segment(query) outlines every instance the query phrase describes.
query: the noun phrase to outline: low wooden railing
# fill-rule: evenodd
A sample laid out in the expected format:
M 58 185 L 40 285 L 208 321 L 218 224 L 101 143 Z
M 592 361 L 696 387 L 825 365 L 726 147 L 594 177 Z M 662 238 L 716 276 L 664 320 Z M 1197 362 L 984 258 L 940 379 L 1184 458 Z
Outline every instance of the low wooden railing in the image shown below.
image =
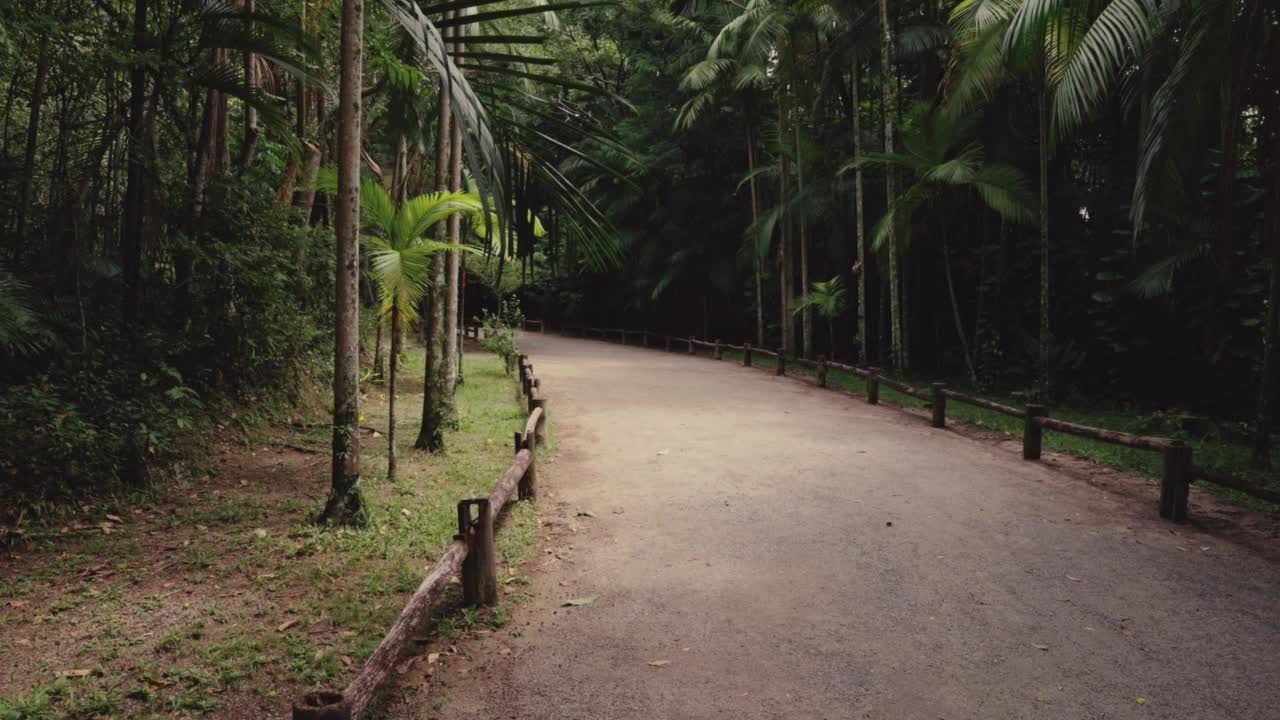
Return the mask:
M 1280 504 L 1280 491 L 1255 485 L 1239 478 L 1192 464 L 1192 449 L 1181 440 L 1146 436 L 1104 429 L 1052 418 L 1044 405 L 1032 404 L 1019 408 L 949 389 L 942 383 L 933 383 L 927 388 L 918 388 L 886 376 L 880 368 L 853 366 L 820 358 L 813 360 L 788 356 L 783 349 L 768 350 L 745 343 L 739 345 L 727 344 L 718 339 L 709 341 L 690 336 L 681 337 L 644 330 L 562 327 L 562 334 L 618 340 L 626 345 L 628 336 L 640 334 L 642 346 L 652 347 L 657 340 L 668 353 L 680 348 L 692 356 L 700 348 L 709 349 L 712 359 L 721 360 L 725 349 L 741 352 L 743 366 L 752 367 L 754 357 L 763 355 L 775 359 L 774 375 L 785 376 L 788 364 L 814 368 L 818 386 L 826 388 L 829 369 L 836 369 L 861 377 L 865 382 L 867 403 L 878 405 L 881 385 L 929 404 L 931 425 L 938 428 L 945 428 L 947 399 L 1023 420 L 1023 458 L 1037 461 L 1041 454 L 1042 438 L 1045 430 L 1078 436 L 1101 442 L 1161 453 L 1162 459 L 1161 488 L 1159 503 L 1159 516 L 1174 522 L 1185 522 L 1188 515 L 1189 484 L 1196 479 L 1231 489 L 1264 501 Z
M 431 609 L 453 577 L 460 574 L 464 602 L 469 605 L 496 605 L 499 597 L 495 543 L 495 530 L 502 511 L 515 496 L 522 500 L 535 499 L 537 492 L 537 445 L 545 438 L 547 403 L 527 356 L 519 357 L 520 385 L 528 404 L 529 415 L 523 429 L 515 432 L 513 462 L 487 497 L 460 500 L 457 505 L 459 531 L 427 574 L 379 645 L 343 691 L 321 690 L 307 693 L 292 707 L 293 720 L 352 720 L 360 717 L 410 641 L 429 618 Z

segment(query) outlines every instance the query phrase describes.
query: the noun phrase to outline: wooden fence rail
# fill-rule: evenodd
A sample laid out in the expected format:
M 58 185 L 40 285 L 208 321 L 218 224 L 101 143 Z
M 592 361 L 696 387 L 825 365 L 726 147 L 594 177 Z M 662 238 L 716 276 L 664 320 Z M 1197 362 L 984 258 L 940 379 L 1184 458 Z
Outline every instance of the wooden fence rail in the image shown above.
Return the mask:
M 458 533 L 425 577 L 379 645 L 343 691 L 321 690 L 306 693 L 292 707 L 293 720 L 354 720 L 360 717 L 411 640 L 430 618 L 431 608 L 454 576 L 460 575 L 464 602 L 469 605 L 494 605 L 498 602 L 499 589 L 496 568 L 495 531 L 501 512 L 513 499 L 530 500 L 537 495 L 536 447 L 545 437 L 547 404 L 527 356 L 519 357 L 519 374 L 521 390 L 528 400 L 529 414 L 523 429 L 515 432 L 513 462 L 487 497 L 463 499 L 457 503 Z M 475 327 L 466 327 L 467 337 L 482 337 Z M 541 331 L 542 321 L 534 321 Z
M 947 400 L 953 400 L 1023 420 L 1023 457 L 1028 460 L 1040 459 L 1043 432 L 1047 430 L 1086 438 L 1101 442 L 1157 452 L 1162 455 L 1161 492 L 1158 506 L 1160 516 L 1175 522 L 1185 522 L 1187 518 L 1189 484 L 1197 479 L 1231 489 L 1264 501 L 1280 504 L 1280 491 L 1255 485 L 1239 478 L 1192 464 L 1192 449 L 1180 440 L 1139 435 L 1089 426 L 1050 417 L 1047 407 L 1034 404 L 1019 408 L 949 389 L 941 383 L 932 383 L 928 389 L 917 388 L 885 375 L 878 367 L 864 368 L 819 358 L 815 360 L 787 356 L 783 349 L 769 350 L 753 346 L 749 343 L 734 345 L 718 340 L 700 340 L 693 336 L 677 337 L 644 330 L 637 331 L 613 330 L 612 333 L 641 333 L 645 347 L 651 338 L 661 339 L 667 353 L 682 345 L 692 356 L 697 348 L 711 348 L 711 358 L 720 360 L 725 349 L 741 352 L 743 367 L 752 367 L 756 356 L 775 358 L 774 374 L 785 375 L 788 363 L 813 368 L 819 387 L 828 387 L 828 371 L 836 369 L 865 379 L 867 403 L 878 404 L 881 385 L 928 404 L 931 424 L 939 429 L 945 427 Z M 573 328 L 561 328 L 567 334 Z

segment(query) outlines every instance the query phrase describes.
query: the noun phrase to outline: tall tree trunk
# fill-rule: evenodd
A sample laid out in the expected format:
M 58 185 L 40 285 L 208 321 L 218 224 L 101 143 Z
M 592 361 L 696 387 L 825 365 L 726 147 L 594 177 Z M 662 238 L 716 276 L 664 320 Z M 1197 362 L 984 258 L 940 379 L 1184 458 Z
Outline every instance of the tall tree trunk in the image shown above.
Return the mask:
M 794 343 L 791 309 L 791 280 L 789 271 L 791 266 L 790 249 L 790 215 L 787 211 L 788 190 L 789 160 L 785 153 L 779 153 L 780 170 L 779 177 L 779 195 L 778 200 L 779 216 L 776 223 L 780 226 L 778 256 L 780 301 L 779 306 L 781 347 L 790 354 Z M 779 133 L 783 132 L 784 124 L 784 115 L 781 103 L 778 103 L 778 121 Z
M 463 333 L 465 326 L 465 296 L 467 281 L 467 259 L 465 253 L 460 255 L 457 325 L 459 334 L 457 345 L 457 366 L 456 385 L 462 385 L 464 381 L 464 351 L 465 341 Z
M 414 447 L 434 452 L 443 448 L 445 423 L 449 415 L 446 392 L 446 363 L 442 336 L 444 331 L 444 302 L 445 258 L 443 253 L 434 253 L 431 259 L 431 286 L 426 295 L 426 311 L 423 315 L 424 337 L 426 348 L 423 412 L 421 427 Z M 435 188 L 440 192 L 448 189 L 451 136 L 450 91 L 447 78 L 440 78 L 439 83 L 439 96 L 436 141 Z M 442 243 L 448 240 L 448 222 L 439 222 L 435 229 L 435 238 Z
M 1046 402 L 1052 395 L 1051 359 L 1053 342 L 1050 326 L 1050 261 L 1048 172 L 1049 148 L 1048 90 L 1042 87 L 1038 95 L 1039 179 L 1040 269 L 1039 330 L 1040 398 Z
M 892 59 L 892 32 L 888 12 L 888 0 L 879 0 L 879 10 L 881 25 L 881 53 L 884 126 L 884 152 L 890 153 L 894 152 L 894 131 L 897 102 L 897 87 Z M 904 346 L 901 299 L 896 230 L 891 223 L 888 233 L 888 259 L 890 319 L 890 358 L 893 369 L 900 372 L 904 369 Z M 885 167 L 886 202 L 891 204 L 896 197 L 895 174 L 892 167 Z
M 249 103 L 245 101 L 244 112 L 244 135 L 239 162 L 241 172 L 245 171 L 252 163 L 260 134 L 257 110 Z M 245 52 L 243 58 L 246 90 L 249 96 L 255 94 L 259 84 L 256 54 L 252 52 Z M 246 31 L 252 28 L 251 18 L 255 11 L 255 0 L 244 0 L 244 11 L 247 22 Z
M 459 371 L 458 351 L 460 346 L 460 327 L 458 321 L 460 266 L 460 250 L 449 250 L 446 254 L 446 278 L 444 318 L 444 332 L 446 367 L 445 389 L 450 399 L 454 395 Z M 450 189 L 456 192 L 463 190 L 462 173 L 463 152 L 461 129 L 459 123 L 452 123 L 450 130 Z M 455 244 L 461 243 L 461 216 L 455 213 L 448 218 L 449 242 Z M 454 37 L 461 38 L 464 33 L 463 26 L 454 27 Z M 465 51 L 465 44 L 457 43 L 454 47 L 460 51 Z M 451 413 L 455 411 L 456 405 L 451 401 L 449 405 Z
M 942 249 L 945 278 L 956 330 L 971 384 L 976 387 L 978 383 L 977 375 L 967 336 L 962 320 L 955 290 L 948 242 L 945 232 L 942 239 Z
M 20 239 L 25 238 L 27 214 L 32 202 L 34 191 L 34 166 L 37 147 L 39 127 L 47 77 L 50 63 L 49 34 L 45 33 L 41 37 L 38 48 L 36 71 L 30 104 L 23 169 L 21 180 L 21 194 L 18 210 L 16 235 Z M 142 14 L 144 24 L 146 8 L 145 0 L 141 0 Z M 135 32 L 135 42 L 140 42 L 137 32 Z
M 397 465 L 396 402 L 398 361 L 401 350 L 401 313 L 399 300 L 397 297 L 393 302 L 390 321 L 390 348 L 388 386 L 388 428 L 387 435 L 388 451 L 387 480 L 391 483 L 395 483 Z
M 868 361 L 867 306 L 867 268 L 865 248 L 864 197 L 864 175 L 861 167 L 855 167 L 854 182 L 854 222 L 856 230 L 857 254 L 858 352 L 858 363 L 865 365 Z M 854 159 L 855 163 L 861 162 L 863 153 L 861 129 L 860 96 L 861 81 L 859 64 L 856 59 L 857 50 L 855 45 L 851 85 Z
M 142 62 L 135 62 L 130 72 L 129 126 L 127 179 L 121 242 L 123 289 L 122 320 L 126 337 L 136 337 L 141 304 L 141 262 L 145 197 L 145 134 L 146 68 Z M 147 0 L 136 0 L 133 33 L 133 48 L 140 58 L 147 45 Z
M 373 371 L 373 378 L 380 381 L 386 377 L 385 369 L 386 365 L 383 348 L 384 346 L 384 327 L 385 323 L 380 318 L 376 324 L 375 337 L 375 346 L 372 373 Z
M 756 328 L 756 345 L 761 348 L 764 344 L 764 316 L 761 259 L 756 250 L 756 242 L 753 236 L 750 249 L 753 265 L 755 300 Z M 754 174 L 755 168 L 755 156 L 754 127 L 749 121 L 746 139 L 748 171 L 750 178 L 751 219 L 753 227 L 758 220 L 759 212 L 759 197 L 756 178 Z
M 781 226 L 778 255 L 780 296 L 780 318 L 781 346 L 788 354 L 792 353 L 794 338 L 792 312 L 791 267 L 792 263 L 790 249 L 790 214 L 786 211 L 787 195 L 787 177 L 789 173 L 789 160 L 784 153 L 781 157 L 781 165 L 779 199 L 780 216 L 778 222 Z
M 809 268 L 809 248 L 805 222 L 803 216 L 797 215 L 800 251 L 800 285 L 801 295 L 807 295 L 810 291 Z M 813 358 L 813 310 L 811 305 L 806 304 L 802 310 L 802 349 L 804 358 Z M 804 179 L 802 149 L 801 145 L 799 123 L 794 125 L 794 133 L 797 175 L 797 196 L 802 195 L 804 191 Z
M 341 27 L 338 138 L 338 191 L 333 200 L 335 207 L 335 234 L 337 247 L 334 406 L 334 420 L 331 491 L 321 519 L 329 522 L 362 525 L 368 522 L 368 514 L 360 487 L 360 455 L 358 419 L 359 377 L 359 255 L 362 69 L 363 0 L 343 0 Z

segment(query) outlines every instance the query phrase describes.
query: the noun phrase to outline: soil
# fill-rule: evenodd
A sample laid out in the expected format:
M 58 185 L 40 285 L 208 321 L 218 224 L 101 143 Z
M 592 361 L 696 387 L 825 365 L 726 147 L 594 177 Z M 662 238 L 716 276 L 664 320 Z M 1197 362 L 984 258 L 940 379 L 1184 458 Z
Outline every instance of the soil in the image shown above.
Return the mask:
M 522 570 L 533 577 L 509 627 L 462 644 L 462 650 L 432 664 L 431 700 L 405 701 L 392 716 L 466 719 L 839 718 L 929 719 L 1048 718 L 1275 718 L 1280 694 L 1280 583 L 1275 522 L 1193 490 L 1189 525 L 1171 525 L 1156 517 L 1156 482 L 1047 452 L 1043 463 L 1025 462 L 1008 436 L 972 428 L 932 429 L 923 416 L 726 362 L 545 335 L 526 335 L 522 343 L 537 368 L 561 451 L 540 473 L 545 551 Z M 569 607 L 564 601 L 595 596 L 593 603 Z

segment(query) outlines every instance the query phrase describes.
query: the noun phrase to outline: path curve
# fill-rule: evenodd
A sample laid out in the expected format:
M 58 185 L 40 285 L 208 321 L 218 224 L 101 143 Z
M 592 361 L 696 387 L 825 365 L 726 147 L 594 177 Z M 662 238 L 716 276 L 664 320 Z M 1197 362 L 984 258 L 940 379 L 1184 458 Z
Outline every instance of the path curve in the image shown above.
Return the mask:
M 530 601 L 517 605 L 513 624 L 468 649 L 471 662 L 449 666 L 446 718 L 594 720 L 836 718 L 928 719 L 1079 718 L 1277 718 L 1280 712 L 1280 572 L 1260 556 L 1188 528 L 1173 528 L 1134 503 L 994 447 L 929 426 L 920 418 L 731 363 L 603 343 L 526 334 L 523 341 L 550 402 L 561 454 L 542 473 L 545 551 L 528 565 Z M 565 599 L 598 594 L 599 600 L 585 607 L 561 607 Z

